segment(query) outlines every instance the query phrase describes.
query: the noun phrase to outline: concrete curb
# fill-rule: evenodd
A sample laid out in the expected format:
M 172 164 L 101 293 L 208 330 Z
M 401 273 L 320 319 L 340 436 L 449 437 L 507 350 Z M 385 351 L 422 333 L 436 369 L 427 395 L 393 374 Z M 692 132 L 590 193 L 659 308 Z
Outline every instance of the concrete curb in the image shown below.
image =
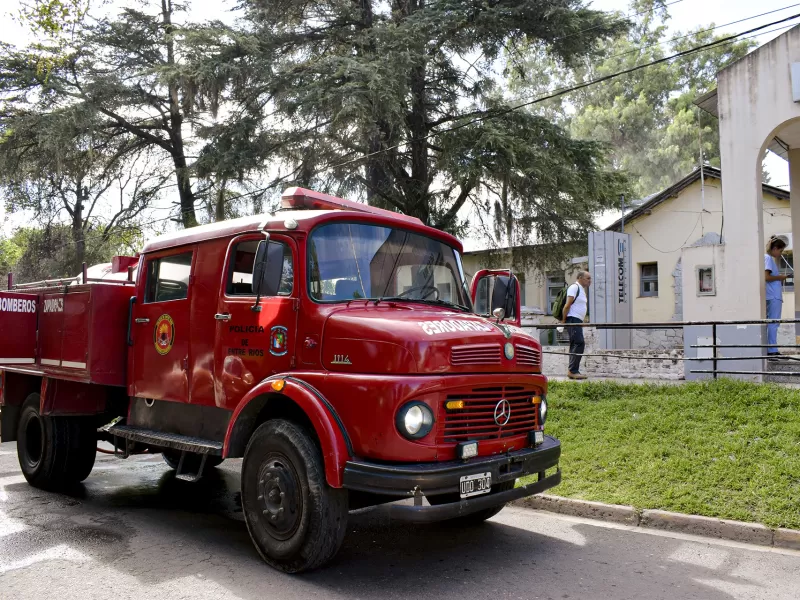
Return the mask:
M 549 495 L 536 495 L 513 502 L 512 505 L 538 510 L 635 526 L 683 533 L 772 547 L 800 550 L 800 530 L 782 529 L 772 529 L 760 524 L 743 522 L 657 510 L 639 510 L 633 507 L 607 504 Z

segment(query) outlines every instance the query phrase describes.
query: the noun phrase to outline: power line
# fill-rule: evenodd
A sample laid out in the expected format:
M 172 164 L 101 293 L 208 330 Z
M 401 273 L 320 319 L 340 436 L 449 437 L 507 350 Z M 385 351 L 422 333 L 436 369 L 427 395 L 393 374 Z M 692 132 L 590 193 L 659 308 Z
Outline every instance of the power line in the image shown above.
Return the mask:
M 639 12 L 626 14 L 621 18 L 611 21 L 611 24 L 620 23 L 632 17 L 640 16 L 646 14 L 651 13 L 661 8 L 665 8 L 682 2 L 685 0 L 674 0 L 661 6 L 653 6 L 652 8 Z M 559 41 L 564 39 L 568 39 L 599 28 L 604 25 L 599 24 L 564 36 L 554 38 L 554 41 Z
M 638 52 L 645 49 L 691 37 L 699 34 L 708 32 L 732 25 L 752 20 L 760 17 L 790 9 L 795 7 L 800 6 L 800 2 L 777 9 L 723 24 L 713 26 L 709 28 L 696 31 L 690 33 L 636 48 L 625 52 L 610 56 L 606 60 L 617 58 Z
M 346 161 L 330 165 L 316 171 L 314 175 L 319 175 L 327 171 L 351 165 L 380 154 L 395 150 L 412 143 L 425 141 L 435 136 L 465 128 L 473 124 L 500 117 L 520 109 L 536 104 L 628 74 L 717 46 L 732 42 L 741 37 L 758 32 L 779 24 L 794 20 L 800 17 L 799 13 L 794 15 L 729 36 L 658 59 L 571 86 L 555 89 L 550 93 L 502 110 L 481 115 L 470 120 L 438 131 L 423 137 L 410 140 Z M 170 215 L 166 217 L 139 224 L 141 227 L 176 219 L 193 211 L 193 209 L 181 212 L 177 215 Z M 234 199 L 240 199 L 261 194 L 271 188 L 270 186 L 240 195 Z M 792 25 L 788 25 L 771 31 L 788 28 Z M 670 4 L 675 4 L 684 0 L 677 0 Z M 85 239 L 69 242 L 76 243 Z
M 417 138 L 366 154 L 360 157 L 329 166 L 320 170 L 315 174 L 320 174 L 332 169 L 341 168 L 390 151 L 395 150 L 412 143 L 425 141 L 435 136 L 455 131 L 486 120 L 500 117 L 520 109 L 552 99 L 628 74 L 717 46 L 732 42 L 741 37 L 750 34 L 799 18 L 800 13 L 732 35 L 655 60 L 571 86 L 562 88 L 558 88 L 550 93 L 495 112 L 488 113 L 474 118 L 466 122 L 434 132 L 423 137 Z
M 702 214 L 700 214 L 693 228 L 686 239 L 683 244 L 674 250 L 668 251 L 661 250 L 653 246 L 638 230 L 634 225 L 630 225 L 649 247 L 658 252 L 662 254 L 671 254 L 683 248 L 688 242 L 694 234 L 701 219 Z
M 417 142 L 425 141 L 435 136 L 461 129 L 476 123 L 505 115 L 525 107 L 539 103 L 594 85 L 684 56 L 696 53 L 717 46 L 731 43 L 739 38 L 745 39 L 788 28 L 794 26 L 791 24 L 768 31 L 763 30 L 774 25 L 794 20 L 800 17 L 799 13 L 780 20 L 769 23 L 689 49 L 649 62 L 572 86 L 554 89 L 551 93 L 499 111 L 485 114 L 463 123 L 437 131 L 420 138 L 413 139 L 369 153 L 359 157 L 341 162 L 328 165 L 316 170 L 312 175 L 317 176 L 333 169 L 341 168 L 402 147 Z M 263 188 L 237 196 L 239 199 L 260 194 L 270 188 Z M 760 34 L 743 37 L 758 31 Z

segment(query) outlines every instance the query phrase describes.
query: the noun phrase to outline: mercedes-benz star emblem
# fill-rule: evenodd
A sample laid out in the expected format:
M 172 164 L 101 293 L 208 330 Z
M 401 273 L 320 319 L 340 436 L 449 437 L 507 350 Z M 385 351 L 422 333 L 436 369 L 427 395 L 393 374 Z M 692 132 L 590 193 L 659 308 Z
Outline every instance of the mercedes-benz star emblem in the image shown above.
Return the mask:
M 504 426 L 509 422 L 511 414 L 511 408 L 510 404 L 507 400 L 503 399 L 497 403 L 494 412 L 494 419 L 495 423 L 499 426 Z

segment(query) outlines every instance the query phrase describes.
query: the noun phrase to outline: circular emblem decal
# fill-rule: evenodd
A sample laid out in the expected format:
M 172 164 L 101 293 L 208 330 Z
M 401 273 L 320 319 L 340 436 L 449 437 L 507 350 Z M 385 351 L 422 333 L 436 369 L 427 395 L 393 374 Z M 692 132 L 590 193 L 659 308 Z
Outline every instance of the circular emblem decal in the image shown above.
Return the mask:
M 495 423 L 499 426 L 504 426 L 509 422 L 511 414 L 511 408 L 510 404 L 507 400 L 503 399 L 497 403 L 494 412 L 494 419 Z
M 288 331 L 286 327 L 280 326 L 276 326 L 271 329 L 270 344 L 270 353 L 275 356 L 284 356 L 288 351 L 287 345 L 288 337 Z
M 175 335 L 175 328 L 173 319 L 167 314 L 163 314 L 156 320 L 154 332 L 154 344 L 157 352 L 161 355 L 165 355 L 169 353 L 173 346 Z

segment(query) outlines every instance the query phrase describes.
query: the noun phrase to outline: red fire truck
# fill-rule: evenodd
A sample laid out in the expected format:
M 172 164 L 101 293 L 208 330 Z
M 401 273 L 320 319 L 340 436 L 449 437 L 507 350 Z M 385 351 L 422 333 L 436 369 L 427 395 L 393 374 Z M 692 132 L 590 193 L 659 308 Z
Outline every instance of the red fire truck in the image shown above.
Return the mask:
M 227 458 L 242 457 L 241 494 L 246 524 L 257 550 L 267 563 L 291 573 L 319 566 L 333 557 L 343 541 L 349 509 L 385 504 L 392 517 L 420 523 L 450 519 L 477 523 L 498 513 L 506 502 L 547 490 L 560 482 L 560 442 L 545 434 L 547 380 L 541 374 L 541 346 L 521 328 L 518 281 L 509 271 L 480 271 L 467 289 L 459 240 L 409 217 L 299 188 L 286 190 L 279 211 L 166 234 L 148 243 L 137 257 L 116 257 L 111 265 L 92 267 L 73 279 L 14 285 L 0 295 L 1 441 L 16 441 L 21 469 L 30 485 L 61 491 L 86 479 L 92 472 L 98 440 L 110 442 L 122 458 L 142 452 L 161 453 L 180 479 L 194 480 Z M 536 481 L 515 488 L 516 479 L 533 473 Z

